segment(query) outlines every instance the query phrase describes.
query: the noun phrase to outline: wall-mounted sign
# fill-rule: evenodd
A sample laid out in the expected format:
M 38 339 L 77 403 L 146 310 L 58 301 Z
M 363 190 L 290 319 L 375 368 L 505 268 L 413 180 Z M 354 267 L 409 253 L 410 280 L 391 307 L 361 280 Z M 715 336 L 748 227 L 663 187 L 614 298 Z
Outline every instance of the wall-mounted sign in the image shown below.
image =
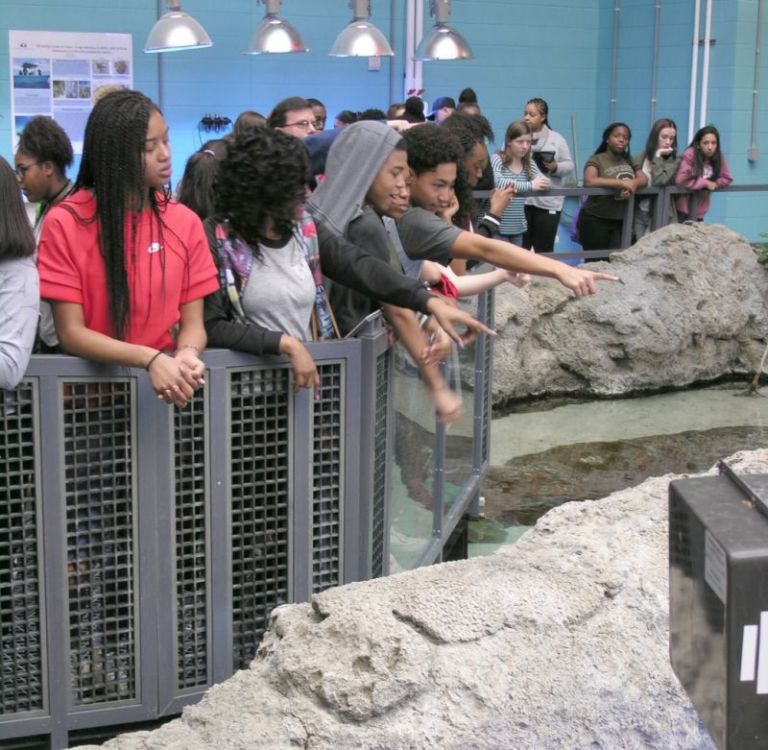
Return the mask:
M 15 152 L 18 135 L 28 120 L 37 115 L 52 116 L 70 136 L 75 153 L 81 153 L 85 124 L 93 104 L 93 97 L 101 87 L 118 85 L 133 88 L 132 36 L 127 34 L 33 31 L 9 30 L 12 130 L 13 148 Z

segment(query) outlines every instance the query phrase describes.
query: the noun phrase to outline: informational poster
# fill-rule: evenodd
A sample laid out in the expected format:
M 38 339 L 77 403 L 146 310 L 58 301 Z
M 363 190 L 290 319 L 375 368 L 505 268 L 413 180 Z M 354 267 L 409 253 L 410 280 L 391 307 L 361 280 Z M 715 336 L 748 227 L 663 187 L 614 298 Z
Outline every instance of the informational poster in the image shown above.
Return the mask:
M 9 30 L 12 130 L 14 152 L 18 136 L 28 120 L 37 115 L 52 116 L 70 136 L 75 153 L 81 153 L 85 124 L 92 108 L 94 97 L 101 87 L 117 85 L 132 89 L 133 78 L 132 36 L 127 34 L 33 31 Z

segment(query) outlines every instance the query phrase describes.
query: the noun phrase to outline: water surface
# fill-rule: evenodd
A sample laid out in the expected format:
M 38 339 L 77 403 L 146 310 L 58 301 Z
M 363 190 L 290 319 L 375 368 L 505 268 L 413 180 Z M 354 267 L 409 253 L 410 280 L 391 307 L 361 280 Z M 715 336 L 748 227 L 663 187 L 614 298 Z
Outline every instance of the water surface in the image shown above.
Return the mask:
M 708 469 L 718 460 L 740 450 L 751 450 L 768 446 L 768 388 L 758 396 L 746 396 L 746 383 L 636 398 L 549 405 L 545 403 L 518 407 L 522 410 L 492 421 L 491 468 L 484 486 L 485 518 L 470 525 L 471 554 L 484 554 L 518 537 L 550 508 L 569 501 L 599 498 L 654 477 L 669 473 L 697 473 Z

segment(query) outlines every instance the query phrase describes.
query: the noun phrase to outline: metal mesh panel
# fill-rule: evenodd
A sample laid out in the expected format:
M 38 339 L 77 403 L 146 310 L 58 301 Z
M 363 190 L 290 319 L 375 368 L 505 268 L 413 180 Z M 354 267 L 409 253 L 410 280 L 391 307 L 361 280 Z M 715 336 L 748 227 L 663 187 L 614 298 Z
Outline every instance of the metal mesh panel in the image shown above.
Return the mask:
M 371 548 L 372 577 L 384 576 L 385 570 L 384 558 L 385 538 L 389 530 L 385 527 L 386 515 L 386 471 L 388 458 L 386 453 L 388 428 L 389 384 L 391 361 L 390 351 L 385 351 L 377 357 L 376 370 L 375 408 L 373 448 L 374 452 L 373 465 L 372 541 Z
M 254 656 L 272 609 L 288 600 L 289 550 L 290 404 L 292 397 L 288 369 L 271 370 L 232 371 L 230 383 L 230 442 L 232 537 L 233 663 L 235 669 L 245 668 Z
M 71 701 L 76 705 L 99 703 L 136 697 L 136 634 L 134 566 L 134 534 L 133 411 L 131 382 L 122 381 L 103 382 L 66 382 L 63 387 L 63 409 L 66 523 L 69 619 Z
M 312 529 L 313 562 L 312 577 L 312 592 L 321 591 L 340 582 L 340 520 L 343 442 L 342 437 L 343 371 L 341 363 L 318 365 L 321 381 L 320 399 L 314 401 L 312 462 L 313 466 Z
M 177 684 L 180 689 L 206 685 L 208 681 L 207 583 L 206 504 L 206 469 L 205 390 L 199 390 L 188 406 L 174 411 L 175 464 L 175 513 L 177 632 Z
M 0 391 L 0 475 L 3 479 L 0 483 L 0 651 L 2 659 L 2 680 L 0 684 L 0 715 L 41 709 L 43 705 L 39 573 L 36 500 L 37 494 L 34 412 L 34 392 L 32 384 L 24 383 L 14 391 Z

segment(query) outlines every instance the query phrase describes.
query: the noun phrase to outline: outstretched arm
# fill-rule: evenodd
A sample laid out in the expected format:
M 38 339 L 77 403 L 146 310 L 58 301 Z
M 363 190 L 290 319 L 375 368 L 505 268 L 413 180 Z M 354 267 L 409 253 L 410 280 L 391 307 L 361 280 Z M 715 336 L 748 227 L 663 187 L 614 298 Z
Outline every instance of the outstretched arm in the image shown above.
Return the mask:
M 411 279 L 396 271 L 393 267 L 325 227 L 322 223 L 317 223 L 321 265 L 324 274 L 342 284 L 382 302 L 435 315 L 439 323 L 449 336 L 461 346 L 480 332 L 492 333 L 487 327 L 464 312 L 430 294 L 421 282 Z M 466 328 L 469 335 L 462 335 L 457 328 Z
M 541 254 L 534 253 L 509 243 L 462 231 L 452 246 L 452 254 L 457 257 L 484 261 L 496 266 L 520 273 L 549 277 L 555 279 L 572 291 L 577 297 L 593 294 L 597 291 L 595 283 L 599 280 L 608 280 L 615 281 L 619 278 L 610 274 L 577 269 Z
M 458 275 L 449 267 L 443 266 L 433 261 L 423 261 L 421 278 L 434 286 L 440 282 L 442 274 L 446 274 L 457 290 L 460 297 L 469 297 L 495 287 L 505 282 L 512 283 L 519 286 L 523 285 L 528 279 L 521 279 L 519 274 L 505 269 L 495 269 L 487 272 Z

